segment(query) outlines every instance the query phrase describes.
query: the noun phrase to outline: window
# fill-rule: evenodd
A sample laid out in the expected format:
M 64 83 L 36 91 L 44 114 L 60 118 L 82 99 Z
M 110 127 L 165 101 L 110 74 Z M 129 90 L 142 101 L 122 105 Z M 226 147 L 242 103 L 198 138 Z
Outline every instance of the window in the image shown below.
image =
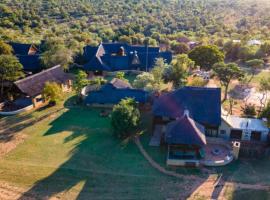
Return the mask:
M 218 132 L 217 129 L 206 128 L 205 132 L 206 136 L 213 137 L 217 137 Z

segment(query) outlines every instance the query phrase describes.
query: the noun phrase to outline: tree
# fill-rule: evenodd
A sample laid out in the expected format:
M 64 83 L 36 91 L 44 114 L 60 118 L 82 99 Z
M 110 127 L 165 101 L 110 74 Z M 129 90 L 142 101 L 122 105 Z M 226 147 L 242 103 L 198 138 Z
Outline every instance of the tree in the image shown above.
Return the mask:
M 213 67 L 214 74 L 219 78 L 221 85 L 225 87 L 225 92 L 223 101 L 227 100 L 227 97 L 229 85 L 233 79 L 237 79 L 240 80 L 244 77 L 244 73 L 237 64 L 233 63 L 230 63 L 226 64 L 223 62 L 219 62 L 221 63 L 216 63 Z
M 224 61 L 224 56 L 223 52 L 220 51 L 217 46 L 208 45 L 206 46 L 200 46 L 196 47 L 192 50 L 190 52 L 188 55 L 191 60 L 195 61 L 195 65 L 199 66 L 204 69 L 209 70 L 210 70 L 215 63 L 222 62 Z
M 235 44 L 233 41 L 229 41 L 225 43 L 223 48 L 224 52 L 225 50 L 226 58 L 232 60 L 236 60 L 238 59 L 238 55 L 240 47 L 241 47 L 241 43 L 236 42 Z
M 120 101 L 120 103 L 114 106 L 113 109 L 111 116 L 111 123 L 113 131 L 113 132 L 117 137 L 121 138 L 125 138 L 129 136 L 133 133 L 135 128 L 138 126 L 140 119 L 140 113 L 137 107 L 137 104 L 134 99 L 130 98 L 128 98 Z
M 13 51 L 12 47 L 8 44 L 1 40 L 0 41 L 0 55 L 11 55 Z
M 15 56 L 9 55 L 0 55 L 0 76 L 1 92 L 1 96 L 3 96 L 4 92 L 4 81 L 15 81 L 22 77 L 24 77 L 23 68 L 19 61 Z
M 251 81 L 254 77 L 258 70 L 262 68 L 264 64 L 264 61 L 260 59 L 255 59 L 247 61 L 246 60 L 246 64 L 249 68 L 250 67 L 251 76 L 248 82 L 249 84 Z
M 238 53 L 237 57 L 242 60 L 244 61 L 248 60 L 253 59 L 255 58 L 255 54 L 256 52 L 249 46 L 242 46 L 244 47 L 240 47 Z
M 63 95 L 63 92 L 60 86 L 55 82 L 46 82 L 43 90 L 43 95 L 46 100 L 48 100 L 48 98 L 51 104 L 55 104 L 59 103 L 62 99 Z
M 176 54 L 182 54 L 187 53 L 190 49 L 188 45 L 184 43 L 180 42 L 181 43 L 174 41 L 176 42 L 172 42 L 171 44 L 171 48 L 174 52 Z
M 172 82 L 175 88 L 178 88 L 183 86 L 186 84 L 188 73 L 188 71 L 194 67 L 194 63 L 191 59 L 190 60 L 186 54 L 183 54 L 179 55 L 172 61 L 170 66 L 164 70 L 164 78 L 166 82 Z
M 260 105 L 261 103 L 260 107 L 259 112 L 262 112 L 263 108 L 264 109 L 267 99 L 268 91 L 270 91 L 270 78 L 262 78 L 260 81 L 259 91 L 262 92 L 262 95 L 260 99 L 259 99 L 260 101 Z
M 125 78 L 125 73 L 123 72 L 117 72 L 115 76 L 115 78 L 122 80 L 126 82 L 129 82 L 129 80 Z
M 87 79 L 87 75 L 84 71 L 80 70 L 75 76 L 74 86 L 73 86 L 78 96 L 80 96 L 81 92 L 82 89 L 89 84 L 89 80 Z
M 243 107 L 242 108 L 243 116 L 246 117 L 252 117 L 256 116 L 256 112 L 255 105 L 253 104 L 248 104 Z
M 167 65 L 162 58 L 158 58 L 157 60 L 156 58 L 155 64 L 151 71 L 149 72 L 145 72 L 137 76 L 133 84 L 135 88 L 143 89 L 149 91 L 160 91 L 164 82 L 164 70 L 166 69 Z
M 260 111 L 259 117 L 262 118 L 266 118 L 267 120 L 268 126 L 270 126 L 270 103 L 269 101 L 267 105 L 262 111 L 261 113 Z
M 151 92 L 153 89 L 154 78 L 153 74 L 152 74 L 148 72 L 144 72 L 141 74 L 137 75 L 133 83 L 133 86 L 138 89 L 150 90 Z
M 41 56 L 41 61 L 45 68 L 49 68 L 54 66 L 56 65 L 60 65 L 65 69 L 67 69 L 70 63 L 71 64 L 73 61 L 73 55 L 72 51 L 61 45 L 59 46 L 57 46 L 49 50 L 44 52 Z
M 264 55 L 269 55 L 270 51 L 270 43 L 268 42 L 266 42 L 260 46 L 260 49 Z
M 167 66 L 167 65 L 164 60 L 163 58 L 157 58 L 155 62 L 155 64 L 151 71 L 150 72 L 153 76 L 154 79 L 152 83 L 152 88 L 153 86 L 154 90 L 159 90 L 159 88 L 160 88 L 163 83 L 164 85 L 164 71 Z
M 207 84 L 207 80 L 205 80 L 201 77 L 194 77 L 188 84 L 188 86 L 202 87 L 206 85 Z

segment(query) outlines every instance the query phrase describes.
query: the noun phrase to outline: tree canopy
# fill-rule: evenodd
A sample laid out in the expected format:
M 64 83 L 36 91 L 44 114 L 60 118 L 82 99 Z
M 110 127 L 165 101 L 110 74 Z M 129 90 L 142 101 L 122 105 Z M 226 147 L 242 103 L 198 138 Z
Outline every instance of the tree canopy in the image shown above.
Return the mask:
M 43 95 L 45 98 L 45 99 L 49 100 L 49 102 L 53 104 L 57 104 L 62 100 L 63 96 L 63 94 L 61 86 L 55 82 L 46 82 L 43 91 Z
M 165 70 L 164 75 L 165 81 L 170 82 L 172 82 L 175 88 L 178 88 L 183 86 L 186 84 L 189 70 L 193 68 L 194 67 L 194 63 L 191 59 L 190 60 L 186 54 L 180 54 L 172 61 L 170 66 Z
M 11 55 L 13 51 L 12 47 L 8 44 L 6 43 L 2 40 L 0 40 L 0 55 Z
M 193 60 L 195 63 L 195 65 L 199 66 L 204 69 L 209 70 L 211 69 L 214 64 L 220 62 L 224 61 L 224 56 L 223 52 L 220 51 L 217 46 L 209 45 L 205 45 L 207 46 L 199 46 L 190 51 L 188 55 L 189 55 L 189 58 Z
M 217 76 L 220 81 L 221 85 L 225 87 L 225 91 L 224 98 L 223 100 L 227 100 L 229 85 L 233 79 L 237 79 L 240 80 L 244 77 L 244 73 L 236 63 L 230 63 L 226 64 L 223 62 L 219 62 L 221 63 L 217 63 L 213 66 L 213 70 L 216 77 Z
M 135 130 L 139 123 L 140 119 L 140 113 L 137 107 L 137 104 L 134 99 L 130 98 L 120 100 L 119 104 L 115 105 L 112 112 L 111 117 L 111 125 L 114 133 L 117 137 L 121 138 L 125 138 L 129 136 L 134 133 Z
M 19 61 L 15 56 L 9 55 L 0 55 L 0 79 L 1 89 L 0 93 L 2 97 L 4 90 L 4 81 L 15 81 L 22 77 L 24 77 L 23 68 Z

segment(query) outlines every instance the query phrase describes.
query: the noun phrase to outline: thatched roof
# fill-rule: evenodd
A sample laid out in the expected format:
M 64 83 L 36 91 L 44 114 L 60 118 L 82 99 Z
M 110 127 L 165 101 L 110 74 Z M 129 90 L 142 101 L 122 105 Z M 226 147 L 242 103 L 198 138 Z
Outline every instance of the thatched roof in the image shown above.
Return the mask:
M 123 80 L 117 78 L 113 78 L 110 82 L 110 84 L 111 84 L 116 88 L 120 89 L 120 88 L 124 89 L 122 88 L 128 88 L 132 89 L 132 86 L 130 85 L 131 84 Z
M 28 77 L 21 80 L 16 81 L 15 84 L 22 92 L 29 96 L 35 96 L 41 94 L 44 88 L 46 82 L 55 82 L 61 84 L 61 83 L 65 83 L 66 81 L 71 79 L 71 76 L 63 71 L 62 67 L 59 65 L 56 66 L 46 70 L 42 71 L 41 72 Z
M 167 126 L 165 135 L 165 139 L 168 144 L 175 144 L 194 145 L 202 146 L 206 145 L 206 140 L 204 132 L 204 127 L 196 122 L 188 116 L 187 117 L 186 115 L 181 118 L 169 123 Z

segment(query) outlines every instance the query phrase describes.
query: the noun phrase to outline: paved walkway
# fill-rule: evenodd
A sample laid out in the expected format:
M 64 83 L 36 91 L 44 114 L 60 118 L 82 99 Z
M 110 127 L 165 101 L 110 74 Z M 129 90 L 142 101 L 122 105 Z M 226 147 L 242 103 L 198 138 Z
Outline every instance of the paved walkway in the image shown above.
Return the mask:
M 156 125 L 154 130 L 153 137 L 152 135 L 151 139 L 149 143 L 149 146 L 160 146 L 160 144 L 163 132 L 162 134 L 162 127 L 164 126 L 160 125 Z

